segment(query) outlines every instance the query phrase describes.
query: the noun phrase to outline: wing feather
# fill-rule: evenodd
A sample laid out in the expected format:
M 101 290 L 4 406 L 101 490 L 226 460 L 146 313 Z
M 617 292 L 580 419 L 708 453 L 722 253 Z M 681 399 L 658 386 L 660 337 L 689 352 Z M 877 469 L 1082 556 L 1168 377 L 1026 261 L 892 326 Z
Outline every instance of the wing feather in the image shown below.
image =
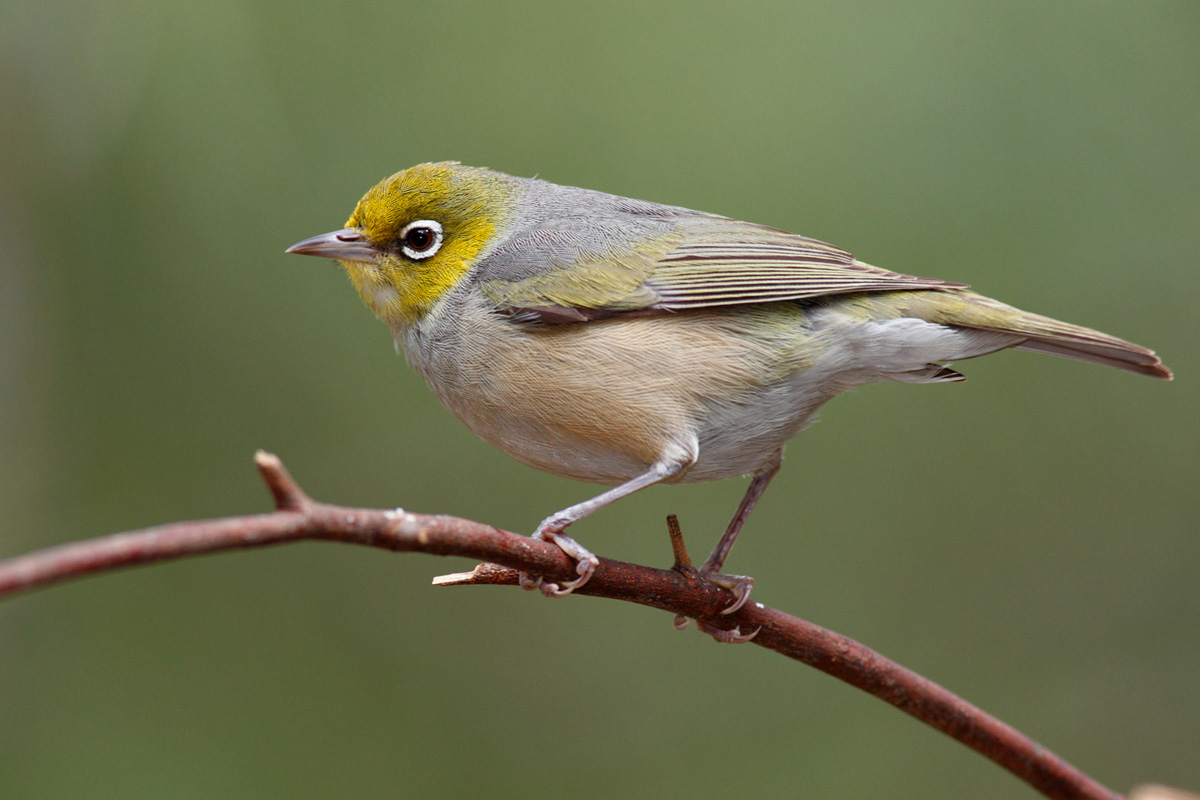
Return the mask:
M 722 305 L 800 300 L 841 293 L 925 289 L 965 288 L 963 284 L 894 273 L 857 261 L 846 251 L 820 241 L 768 227 L 711 217 L 702 224 L 688 226 L 690 235 L 675 249 L 660 259 L 645 285 L 659 297 L 657 306 L 666 310 Z
M 848 252 L 824 242 L 764 226 L 664 206 L 664 213 L 657 218 L 647 214 L 600 221 L 519 236 L 501 247 L 504 258 L 492 258 L 479 275 L 483 290 L 498 310 L 521 322 L 564 323 L 635 313 L 664 312 L 709 307 L 802 300 L 844 293 L 966 288 L 962 284 L 895 273 L 857 261 Z

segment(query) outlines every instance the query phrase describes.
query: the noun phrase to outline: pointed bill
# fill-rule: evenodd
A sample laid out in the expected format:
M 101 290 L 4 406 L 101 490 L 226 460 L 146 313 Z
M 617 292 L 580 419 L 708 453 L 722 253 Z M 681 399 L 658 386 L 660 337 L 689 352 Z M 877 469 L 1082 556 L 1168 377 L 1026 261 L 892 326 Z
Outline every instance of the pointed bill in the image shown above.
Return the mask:
M 287 248 L 286 253 L 316 256 L 347 261 L 374 263 L 381 253 L 358 228 L 346 228 L 306 239 Z

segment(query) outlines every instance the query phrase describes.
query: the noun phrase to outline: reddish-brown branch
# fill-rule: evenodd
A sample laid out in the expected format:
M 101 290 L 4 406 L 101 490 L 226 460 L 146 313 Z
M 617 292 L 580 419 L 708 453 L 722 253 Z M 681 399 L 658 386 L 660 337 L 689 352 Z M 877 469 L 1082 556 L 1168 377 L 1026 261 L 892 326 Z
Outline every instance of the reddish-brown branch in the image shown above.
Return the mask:
M 255 460 L 278 506 L 274 513 L 175 524 L 79 542 L 0 562 L 0 597 L 66 580 L 122 567 L 215 552 L 309 540 L 337 541 L 398 551 L 463 556 L 488 562 L 469 572 L 435 579 L 438 585 L 481 584 L 516 584 L 516 569 L 560 581 L 574 577 L 573 564 L 556 546 L 468 520 L 390 510 L 353 509 L 315 502 L 305 495 L 275 456 L 260 452 Z M 846 637 L 752 601 L 732 616 L 719 613 L 729 605 L 729 594 L 698 578 L 687 562 L 681 538 L 674 534 L 677 568 L 661 570 L 601 558 L 594 576 L 578 593 L 634 602 L 698 620 L 704 628 L 748 634 L 758 631 L 752 642 L 815 667 L 887 702 L 973 748 L 1053 799 L 1117 800 L 1115 794 L 1015 730 L 935 684 Z

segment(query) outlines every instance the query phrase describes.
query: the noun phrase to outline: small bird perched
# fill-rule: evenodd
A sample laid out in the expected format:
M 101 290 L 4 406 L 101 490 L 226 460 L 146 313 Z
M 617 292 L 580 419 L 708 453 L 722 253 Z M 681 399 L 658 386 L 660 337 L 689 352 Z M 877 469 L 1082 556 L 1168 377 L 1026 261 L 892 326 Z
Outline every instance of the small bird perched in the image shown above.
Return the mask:
M 945 363 L 1014 348 L 1062 356 L 1169 380 L 1172 375 L 1151 350 L 1093 330 L 1023 311 L 967 290 L 964 284 L 899 274 L 864 264 L 835 246 L 763 225 L 450 163 L 420 164 L 381 181 L 361 199 L 343 229 L 301 241 L 286 251 L 335 259 L 443 404 L 476 434 L 518 460 L 547 472 L 615 487 L 545 518 L 533 536 L 554 542 L 576 561 L 578 578 L 560 585 L 522 576 L 522 585 L 561 597 L 589 580 L 599 560 L 562 531 L 570 524 L 623 497 L 656 483 L 696 482 L 752 474 L 744 499 L 700 572 L 736 594 L 727 614 L 744 604 L 753 581 L 720 571 L 739 531 L 778 468 L 786 441 L 807 425 L 823 402 L 853 387 L 887 378 L 916 384 L 965 380 Z

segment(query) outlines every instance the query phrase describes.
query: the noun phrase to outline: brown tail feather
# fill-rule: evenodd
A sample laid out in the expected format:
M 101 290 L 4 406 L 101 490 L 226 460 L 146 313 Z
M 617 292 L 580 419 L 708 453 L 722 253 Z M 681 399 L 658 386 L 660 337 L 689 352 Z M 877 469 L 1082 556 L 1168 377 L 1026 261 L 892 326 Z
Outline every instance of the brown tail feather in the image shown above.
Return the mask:
M 1108 366 L 1138 374 L 1169 380 L 1173 377 L 1171 372 L 1151 350 L 1104 333 L 1021 310 L 970 291 L 946 290 L 907 294 L 916 315 L 939 323 L 1011 334 L 1022 337 L 1024 341 L 1014 347 Z
M 1169 380 L 1173 379 L 1173 374 L 1152 351 L 1130 344 L 1127 349 L 1090 343 L 1066 342 L 1059 340 L 1048 340 L 1030 339 L 1021 344 L 1016 345 L 1014 349 L 1043 353 L 1111 367 L 1138 374 Z

